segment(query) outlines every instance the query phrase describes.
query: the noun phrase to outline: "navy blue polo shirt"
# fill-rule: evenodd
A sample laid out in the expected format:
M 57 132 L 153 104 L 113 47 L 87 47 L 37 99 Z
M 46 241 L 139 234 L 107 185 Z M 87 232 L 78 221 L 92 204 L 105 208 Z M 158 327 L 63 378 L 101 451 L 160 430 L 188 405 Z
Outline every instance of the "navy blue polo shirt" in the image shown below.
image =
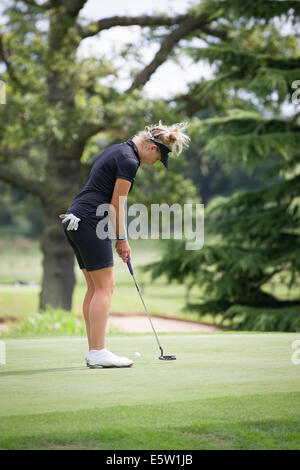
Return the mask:
M 113 145 L 104 150 L 96 159 L 94 163 L 89 176 L 81 191 L 77 195 L 71 205 L 65 213 L 72 213 L 82 220 L 91 214 L 96 215 L 96 210 L 99 204 L 106 203 L 110 203 L 112 197 L 115 184 L 117 178 L 125 179 L 131 182 L 130 191 L 131 191 L 140 162 L 138 150 L 136 144 L 131 140 L 118 144 Z

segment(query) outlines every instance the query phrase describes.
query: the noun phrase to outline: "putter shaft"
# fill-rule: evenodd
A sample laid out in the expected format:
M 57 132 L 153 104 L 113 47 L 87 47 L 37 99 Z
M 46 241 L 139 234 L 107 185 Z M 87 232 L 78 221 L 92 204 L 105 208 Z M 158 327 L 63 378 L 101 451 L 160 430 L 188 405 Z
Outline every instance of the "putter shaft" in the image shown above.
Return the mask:
M 161 353 L 161 356 L 163 356 L 163 350 L 161 346 L 157 335 L 152 322 L 151 318 L 144 301 L 138 285 L 134 276 L 133 272 L 132 270 L 131 274 L 134 280 L 135 285 L 140 297 L 149 320 L 153 331 L 157 342 Z

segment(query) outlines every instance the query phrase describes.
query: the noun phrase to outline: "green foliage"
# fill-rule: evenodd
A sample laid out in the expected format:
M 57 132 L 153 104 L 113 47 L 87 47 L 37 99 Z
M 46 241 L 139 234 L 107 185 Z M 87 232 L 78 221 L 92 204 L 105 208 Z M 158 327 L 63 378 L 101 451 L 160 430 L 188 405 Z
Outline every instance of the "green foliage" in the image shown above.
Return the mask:
M 236 110 L 231 110 L 227 116 L 210 118 L 199 122 L 195 124 L 198 134 L 202 139 L 205 144 L 203 150 L 225 161 L 239 162 L 241 160 L 245 162 L 249 168 L 262 159 L 268 159 L 277 154 L 286 160 L 291 160 L 291 155 L 297 155 L 300 143 L 300 134 L 298 126 L 289 120 L 282 118 L 277 118 L 269 119 L 256 112 Z
M 200 195 L 205 206 L 220 196 L 229 196 L 240 190 L 246 191 L 251 190 L 257 190 L 267 186 L 281 179 L 276 169 L 276 161 L 278 158 L 271 158 L 267 160 L 258 160 L 252 164 L 252 168 L 249 164 L 240 161 L 232 162 L 229 158 L 225 160 L 215 156 L 210 153 L 199 150 L 194 142 L 187 154 L 187 158 L 188 164 L 185 171 L 186 176 L 192 179 L 197 188 Z
M 280 308 L 259 308 L 259 309 L 247 306 L 239 305 L 238 304 L 232 306 L 225 311 L 223 315 L 223 321 L 230 320 L 231 328 L 239 330 L 251 331 L 275 331 L 298 332 L 300 331 L 300 305 Z
M 63 310 L 47 308 L 49 309 L 43 313 L 37 313 L 17 322 L 9 322 L 9 331 L 3 334 L 3 336 L 32 336 L 55 335 L 86 335 L 85 324 L 83 318 L 78 318 L 71 313 Z M 108 333 L 121 331 L 121 330 L 111 325 L 109 326 Z
M 84 322 L 82 319 L 78 319 L 72 314 L 62 310 L 58 310 L 48 309 L 47 312 L 34 314 L 19 322 L 11 322 L 9 326 L 9 331 L 5 334 L 10 335 L 19 335 L 23 336 L 30 335 L 28 336 L 35 335 L 63 334 L 72 335 L 76 334 L 85 335 L 85 330 Z
M 56 335 L 86 335 L 85 323 L 83 318 L 78 318 L 71 313 L 64 310 L 48 308 L 44 313 L 36 313 L 21 320 L 16 322 L 9 322 L 9 330 L 2 335 L 4 336 L 33 336 Z M 117 328 L 113 325 L 109 325 L 108 330 L 108 334 L 121 331 L 121 329 Z
M 194 7 L 195 14 L 207 13 L 210 16 L 217 15 L 230 21 L 239 20 L 242 24 L 249 20 L 265 23 L 276 17 L 283 15 L 290 17 L 296 22 L 296 21 L 300 14 L 300 6 L 298 0 L 263 0 L 247 1 L 247 2 L 239 0 L 203 0 Z
M 13 236 L 20 235 L 30 237 L 36 237 L 40 236 L 42 229 L 42 208 L 39 200 L 28 194 L 16 188 L 11 187 L 0 181 L 1 200 L 0 201 L 0 236 L 6 234 Z
M 45 182 L 49 199 L 60 207 L 70 204 L 79 184 L 77 158 L 82 162 L 82 184 L 85 180 L 94 160 L 108 146 L 130 138 L 147 124 L 157 123 L 161 119 L 166 125 L 184 119 L 186 115 L 162 99 L 149 99 L 144 90 L 135 90 L 131 93 L 120 93 L 115 82 L 119 77 L 120 59 L 113 54 L 99 54 L 95 57 L 83 57 L 76 53 L 81 41 L 76 24 L 66 25 L 74 19 L 60 18 L 56 25 L 55 15 L 59 15 L 59 9 L 43 10 L 26 5 L 22 2 L 12 2 L 4 12 L 9 19 L 3 27 L 3 45 L 14 65 L 16 80 L 12 80 L 8 70 L 4 68 L 1 78 L 6 82 L 7 102 L 0 115 L 0 163 L 23 177 Z M 181 200 L 189 200 L 195 196 L 196 190 L 191 180 L 185 180 L 181 170 L 184 165 L 184 157 L 180 157 L 179 161 L 173 161 L 168 172 L 158 165 L 154 168 L 140 169 L 138 181 L 130 195 L 129 202 L 136 202 L 139 197 L 142 203 Z M 36 141 L 28 154 L 22 154 L 12 157 L 1 152 L 1 148 L 15 151 L 32 140 Z M 138 43 L 120 53 L 129 64 L 132 55 L 136 61 L 142 58 Z M 32 233 L 30 226 L 20 227 L 20 233 Z M 68 174 L 59 180 L 64 168 L 68 168 Z M 36 204 L 36 213 L 41 215 L 39 204 Z M 149 42 L 146 33 L 141 41 Z M 61 47 L 54 47 L 56 39 Z M 55 176 L 56 162 L 59 169 Z M 12 210 L 7 209 L 12 219 Z M 15 227 L 18 232 L 21 223 Z M 60 30 L 60 26 L 63 31 L 60 38 Z
M 277 18 L 276 24 L 270 23 L 265 24 L 261 21 L 239 23 L 246 19 L 247 12 L 243 12 L 238 24 L 234 26 L 228 19 L 226 41 L 217 43 L 211 41 L 207 47 L 186 47 L 186 51 L 195 61 L 204 60 L 213 65 L 215 73 L 213 78 L 205 82 L 199 91 L 204 100 L 208 93 L 219 95 L 221 90 L 226 98 L 229 91 L 237 93 L 238 91 L 245 90 L 255 94 L 255 101 L 259 100 L 261 105 L 279 111 L 278 106 L 289 97 L 291 83 L 299 77 L 299 40 L 295 34 L 282 34 L 281 29 L 285 27 L 287 20 Z M 254 99 L 253 95 L 249 99 Z
M 170 157 L 169 168 L 167 178 L 165 169 L 161 163 L 157 162 L 154 167 L 145 165 L 139 169 L 134 188 L 128 198 L 128 203 L 138 203 L 147 205 L 149 208 L 151 204 L 161 204 L 166 202 L 170 205 L 174 203 L 178 203 L 182 204 L 191 201 L 197 202 L 197 191 L 195 186 L 191 179 L 185 178 L 183 171 L 187 164 L 184 156 L 180 155 L 179 157 Z
M 197 252 L 186 252 L 181 245 L 169 246 L 163 263 L 152 266 L 155 275 L 165 271 L 170 279 L 205 287 L 207 294 L 206 310 L 212 312 L 227 311 L 231 306 L 240 305 L 257 308 L 273 308 L 286 307 L 284 302 L 263 291 L 264 284 L 278 272 L 286 272 L 292 285 L 299 272 L 299 215 L 297 199 L 299 192 L 299 128 L 296 117 L 284 119 L 281 114 L 282 104 L 289 99 L 290 82 L 299 76 L 299 39 L 294 32 L 285 34 L 281 30 L 286 22 L 297 23 L 300 10 L 299 2 L 276 1 L 206 0 L 191 7 L 192 15 L 214 22 L 209 26 L 221 32 L 213 39 L 199 27 L 199 32 L 206 41 L 207 47 L 185 49 L 195 61 L 205 60 L 212 64 L 214 76 L 200 83 L 190 85 L 191 91 L 189 112 L 192 116 L 199 108 L 207 112 L 202 120 L 198 117 L 193 120 L 193 129 L 201 143 L 201 153 L 232 164 L 241 163 L 252 169 L 262 160 L 276 162 L 276 169 L 283 183 L 273 182 L 269 187 L 248 193 L 240 192 L 228 200 L 220 199 L 207 210 L 208 236 L 217 233 L 216 239 Z M 96 149 L 102 150 L 108 144 L 129 138 L 146 124 L 157 122 L 161 118 L 166 122 L 177 122 L 185 117 L 184 107 L 174 101 L 149 100 L 143 92 L 136 90 L 132 93 L 120 93 L 112 86 L 103 85 L 98 78 L 118 78 L 118 68 L 107 58 L 78 59 L 75 52 L 80 41 L 76 28 L 58 22 L 56 34 L 39 33 L 37 25 L 43 14 L 35 8 L 24 11 L 24 3 L 16 2 L 7 11 L 9 18 L 4 44 L 16 65 L 17 80 L 11 80 L 7 71 L 2 76 L 8 84 L 7 91 L 10 99 L 0 119 L 0 139 L 2 145 L 15 150 L 33 137 L 44 140 L 39 154 L 30 153 L 28 160 L 5 158 L 12 170 L 18 168 L 27 176 L 31 168 L 35 177 L 41 180 L 47 171 L 51 175 L 54 162 L 46 161 L 45 142 L 52 150 L 51 156 L 59 155 L 56 176 L 60 175 L 72 160 L 74 149 L 79 149 L 76 158 L 81 157 L 89 137 L 95 135 L 82 157 L 83 163 L 91 164 Z M 173 159 L 169 173 L 164 172 L 162 167 L 142 169 L 128 202 L 185 202 L 196 198 L 196 190 L 190 179 L 184 180 L 185 159 Z M 51 191 L 54 199 L 62 184 L 57 177 L 52 179 Z M 130 47 L 127 55 L 123 51 L 123 59 L 135 54 L 140 59 L 139 51 Z M 59 47 L 49 48 L 50 42 L 59 39 Z M 52 19 L 60 13 L 54 9 L 49 12 Z M 102 132 L 96 136 L 95 123 Z
M 191 287 L 198 286 L 202 293 L 202 303 L 187 304 L 187 310 L 196 310 L 202 316 L 207 314 L 220 317 L 234 328 L 266 330 L 270 326 L 270 330 L 297 331 L 300 317 L 300 301 L 296 299 L 291 301 L 280 299 L 264 291 L 264 286 L 279 272 L 284 272 L 285 283 L 291 289 L 300 273 L 300 260 L 299 225 L 299 215 L 297 210 L 289 214 L 284 204 L 274 209 L 274 204 L 262 212 L 260 206 L 265 198 L 261 199 L 262 193 L 266 193 L 272 202 L 276 198 L 284 203 L 284 192 L 288 193 L 288 184 L 282 183 L 276 187 L 254 192 L 250 198 L 248 193 L 236 195 L 231 199 L 221 198 L 215 202 L 207 213 L 206 229 L 208 234 L 216 233 L 215 238 L 208 239 L 201 250 L 189 251 L 185 250 L 185 241 L 171 241 L 166 244 L 161 260 L 147 265 L 143 270 L 151 272 L 152 279 L 156 279 L 165 274 L 169 282 L 177 282 Z M 240 318 L 239 311 L 233 308 L 237 305 L 243 305 L 247 314 L 239 321 L 235 317 Z M 260 321 L 260 316 L 270 309 L 271 314 L 266 321 Z M 250 318 L 254 310 L 256 317 Z M 294 313 L 286 315 L 290 310 Z
M 243 2 L 236 0 L 232 2 L 204 2 L 201 7 L 223 8 L 224 23 L 227 34 L 227 42 L 209 43 L 207 48 L 187 49 L 194 60 L 208 60 L 215 68 L 215 76 L 205 82 L 198 93 L 205 98 L 206 93 L 223 93 L 228 104 L 228 92 L 235 96 L 246 96 L 254 105 L 252 109 L 241 101 L 238 106 L 220 107 L 218 115 L 201 120 L 193 120 L 193 128 L 203 143 L 201 152 L 219 160 L 233 163 L 244 162 L 249 170 L 261 161 L 274 161 L 275 165 L 268 173 L 277 172 L 279 179 L 262 188 L 251 191 L 239 190 L 229 198 L 221 197 L 211 201 L 206 209 L 205 229 L 208 239 L 203 248 L 195 253 L 186 251 L 183 242 L 168 244 L 161 261 L 148 266 L 154 278 L 166 273 L 169 280 L 200 286 L 202 295 L 201 304 L 188 304 L 187 308 L 196 310 L 201 315 L 221 315 L 223 320 L 235 328 L 243 329 L 299 331 L 300 319 L 300 300 L 298 292 L 293 300 L 278 298 L 264 289 L 268 282 L 280 272 L 284 284 L 290 287 L 295 285 L 300 273 L 300 236 L 299 201 L 300 181 L 299 177 L 300 137 L 297 116 L 283 117 L 281 105 L 289 99 L 291 81 L 299 77 L 299 61 L 300 47 L 299 38 L 290 34 L 283 34 L 279 26 L 270 20 L 283 14 L 295 19 L 300 13 L 299 2 L 254 2 L 246 9 Z M 282 17 L 278 25 L 285 24 Z

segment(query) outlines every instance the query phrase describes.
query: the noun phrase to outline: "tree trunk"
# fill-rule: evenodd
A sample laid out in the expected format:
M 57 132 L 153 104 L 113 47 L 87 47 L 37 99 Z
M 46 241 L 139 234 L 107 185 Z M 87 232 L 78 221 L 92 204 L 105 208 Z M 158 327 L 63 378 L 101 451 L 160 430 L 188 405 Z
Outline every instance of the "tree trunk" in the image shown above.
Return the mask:
M 45 191 L 46 197 L 43 201 L 44 214 L 43 215 L 43 231 L 41 239 L 41 248 L 43 255 L 43 272 L 42 289 L 40 295 L 40 310 L 44 310 L 49 306 L 56 308 L 62 308 L 66 310 L 71 310 L 72 304 L 72 295 L 75 283 L 74 264 L 74 253 L 67 240 L 63 230 L 63 226 L 59 214 L 64 213 L 72 202 L 74 197 L 78 192 L 82 181 L 80 157 L 83 149 L 83 145 L 78 145 L 76 150 L 69 155 L 68 150 L 61 147 L 54 143 L 48 147 L 48 159 L 46 168 Z
M 59 211 L 51 205 L 44 204 L 43 234 L 41 240 L 41 247 L 43 255 L 43 270 L 42 289 L 40 295 L 40 310 L 44 310 L 49 306 L 56 308 L 62 308 L 66 310 L 71 310 L 72 306 L 72 295 L 75 283 L 74 266 L 74 253 L 67 241 L 64 233 L 61 221 L 58 217 Z

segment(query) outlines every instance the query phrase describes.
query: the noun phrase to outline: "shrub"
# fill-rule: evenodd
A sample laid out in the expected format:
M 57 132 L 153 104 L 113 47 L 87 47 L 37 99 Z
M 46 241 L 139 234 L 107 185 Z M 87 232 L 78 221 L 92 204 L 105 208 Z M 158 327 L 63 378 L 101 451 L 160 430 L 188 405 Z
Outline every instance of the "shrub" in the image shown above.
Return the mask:
M 25 319 L 19 322 L 10 322 L 9 329 L 3 336 L 16 335 L 26 336 L 27 335 L 73 335 L 85 335 L 86 333 L 84 319 L 82 318 L 78 318 L 71 313 L 60 309 L 49 309 L 43 313 L 36 313 Z M 115 327 L 110 326 L 109 333 L 119 331 Z

